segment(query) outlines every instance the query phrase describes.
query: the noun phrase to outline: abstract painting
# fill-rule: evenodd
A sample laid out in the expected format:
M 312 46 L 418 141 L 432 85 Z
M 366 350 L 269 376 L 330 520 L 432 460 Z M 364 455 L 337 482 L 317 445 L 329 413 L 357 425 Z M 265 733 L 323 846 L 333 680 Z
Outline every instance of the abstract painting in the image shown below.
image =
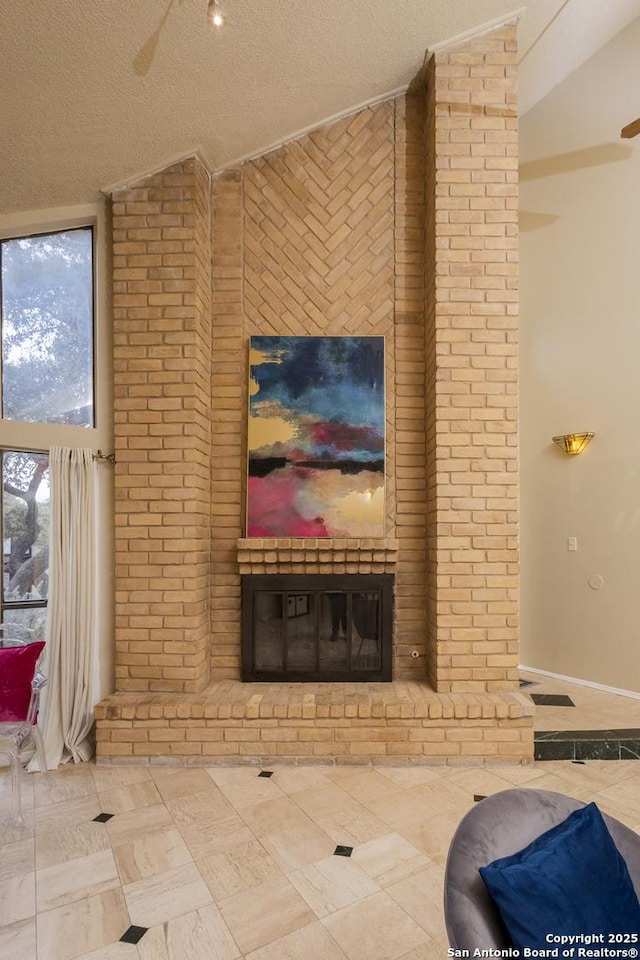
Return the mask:
M 247 537 L 338 538 L 380 537 L 384 535 L 384 470 L 385 464 L 384 337 L 293 337 L 253 336 L 250 345 L 247 512 Z

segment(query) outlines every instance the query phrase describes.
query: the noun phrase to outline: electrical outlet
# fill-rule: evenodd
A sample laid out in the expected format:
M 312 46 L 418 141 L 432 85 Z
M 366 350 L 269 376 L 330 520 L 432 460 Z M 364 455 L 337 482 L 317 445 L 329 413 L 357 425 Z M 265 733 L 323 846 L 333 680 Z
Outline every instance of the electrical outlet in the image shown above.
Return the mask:
M 568 551 L 573 552 L 577 551 L 578 549 L 577 537 L 573 536 L 569 536 L 567 542 L 567 547 Z

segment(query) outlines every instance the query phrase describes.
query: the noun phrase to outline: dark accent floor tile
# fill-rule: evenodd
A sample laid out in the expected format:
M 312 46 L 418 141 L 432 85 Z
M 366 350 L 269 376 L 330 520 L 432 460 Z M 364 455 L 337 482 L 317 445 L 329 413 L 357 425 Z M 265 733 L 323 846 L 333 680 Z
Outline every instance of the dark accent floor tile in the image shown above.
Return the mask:
M 337 845 L 334 851 L 334 855 L 338 856 L 349 857 L 351 856 L 354 847 L 343 845 Z
M 539 694 L 534 693 L 530 694 L 531 698 L 536 705 L 545 706 L 561 706 L 574 707 L 575 705 L 568 695 L 556 694 Z
M 601 760 L 640 759 L 640 729 L 630 729 L 589 731 L 585 730 L 537 731 L 534 736 L 534 759 L 539 760 L 571 760 L 575 763 L 583 763 L 587 760 Z
M 486 795 L 480 795 L 474 794 L 473 798 L 474 802 L 478 802 L 484 799 L 486 799 Z
M 615 740 L 629 742 L 640 741 L 640 729 L 634 728 L 625 729 L 579 730 L 545 731 L 535 731 L 535 741 L 549 740 L 564 741 L 568 740 L 583 741 L 601 740 L 606 741 Z
M 519 684 L 520 688 L 525 688 L 533 686 L 538 686 L 539 682 L 534 681 L 526 679 L 520 679 Z
M 575 740 L 561 742 L 553 741 L 541 741 L 535 740 L 534 745 L 534 759 L 542 761 L 561 760 L 571 760 L 575 759 Z
M 580 740 L 575 742 L 575 759 L 589 760 L 616 760 L 620 759 L 620 740 L 607 741 L 599 740 Z
M 120 941 L 125 943 L 136 944 L 140 941 L 149 928 L 132 925 L 125 932 L 121 937 Z
M 268 778 L 272 777 L 273 773 L 273 771 L 267 771 L 263 770 L 257 775 L 259 776 L 257 777 Z
M 115 815 L 105 812 L 98 814 L 94 819 L 93 817 L 94 822 L 106 823 Z

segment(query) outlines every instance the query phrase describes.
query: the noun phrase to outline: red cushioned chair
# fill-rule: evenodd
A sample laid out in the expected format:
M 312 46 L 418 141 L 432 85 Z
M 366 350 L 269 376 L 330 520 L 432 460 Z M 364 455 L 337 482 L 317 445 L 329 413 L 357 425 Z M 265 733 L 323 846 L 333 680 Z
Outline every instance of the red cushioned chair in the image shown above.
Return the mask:
M 16 826 L 22 826 L 21 793 L 20 783 L 22 772 L 21 751 L 31 739 L 35 747 L 41 771 L 46 771 L 46 760 L 42 736 L 37 724 L 40 693 L 48 680 L 38 667 L 45 644 L 41 641 L 28 643 L 22 640 L 8 639 L 3 636 L 0 640 L 0 755 L 6 757 L 11 767 L 12 789 L 12 815 Z

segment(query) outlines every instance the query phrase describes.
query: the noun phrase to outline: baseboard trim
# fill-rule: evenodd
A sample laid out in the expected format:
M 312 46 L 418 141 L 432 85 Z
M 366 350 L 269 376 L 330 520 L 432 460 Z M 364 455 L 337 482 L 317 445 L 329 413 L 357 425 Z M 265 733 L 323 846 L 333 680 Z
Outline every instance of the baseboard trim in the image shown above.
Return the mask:
M 640 692 L 636 692 L 601 684 L 595 682 L 556 673 L 521 664 L 518 669 L 531 673 L 567 682 L 634 699 L 640 700 Z

